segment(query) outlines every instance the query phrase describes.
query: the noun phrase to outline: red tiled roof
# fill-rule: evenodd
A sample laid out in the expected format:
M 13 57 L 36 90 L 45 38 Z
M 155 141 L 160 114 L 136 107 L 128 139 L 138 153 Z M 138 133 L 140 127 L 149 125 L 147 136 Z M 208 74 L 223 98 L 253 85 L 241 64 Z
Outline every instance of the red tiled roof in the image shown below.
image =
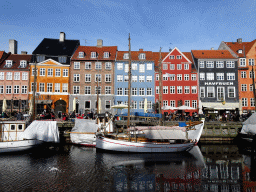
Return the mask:
M 2 58 L 5 52 L 6 51 L 0 51 L 0 60 Z
M 138 61 L 142 59 L 139 59 L 139 55 L 142 53 L 145 53 L 145 60 L 148 61 L 152 61 L 154 60 L 152 55 L 152 51 L 143 51 L 143 49 L 139 50 L 141 51 L 131 51 L 131 60 L 135 61 L 138 60 Z M 118 61 L 123 60 L 127 60 L 127 61 L 130 59 L 123 59 L 123 57 L 125 53 L 129 53 L 129 51 L 118 51 L 116 60 Z
M 256 40 L 255 40 L 251 42 L 244 42 L 240 43 L 236 42 L 224 42 L 231 50 L 235 52 L 235 54 L 236 54 L 240 57 L 245 57 L 250 50 L 253 45 L 255 44 Z M 239 51 L 241 48 L 242 52 L 243 53 L 238 53 L 238 49 Z
M 155 71 L 158 72 L 158 69 L 160 56 L 159 52 L 153 52 L 152 55 L 153 55 L 153 59 L 155 64 L 154 63 L 155 67 Z M 170 53 L 168 52 L 161 52 L 161 54 L 162 60 Z
M 230 52 L 227 50 L 193 50 L 191 51 L 194 57 L 198 59 L 236 59 L 236 58 L 232 56 Z
M 193 60 L 191 52 L 182 52 L 191 62 L 193 65 Z
M 32 55 L 28 55 L 16 54 L 8 54 L 10 55 L 6 57 L 4 61 L 0 64 L 0 69 L 28 69 L 29 67 L 29 61 L 30 63 L 32 59 Z M 20 64 L 21 59 L 22 60 L 26 60 L 27 62 L 27 66 L 24 68 L 19 68 Z M 13 62 L 12 67 L 8 68 L 5 67 L 6 61 L 7 60 L 12 60 Z
M 104 46 L 100 47 L 94 46 L 79 46 L 73 55 L 71 60 L 115 60 L 117 50 L 117 46 Z M 97 58 L 91 58 L 91 52 L 96 52 L 98 56 Z M 104 52 L 109 52 L 109 58 L 103 58 Z M 83 58 L 79 58 L 79 52 L 84 52 L 84 56 Z

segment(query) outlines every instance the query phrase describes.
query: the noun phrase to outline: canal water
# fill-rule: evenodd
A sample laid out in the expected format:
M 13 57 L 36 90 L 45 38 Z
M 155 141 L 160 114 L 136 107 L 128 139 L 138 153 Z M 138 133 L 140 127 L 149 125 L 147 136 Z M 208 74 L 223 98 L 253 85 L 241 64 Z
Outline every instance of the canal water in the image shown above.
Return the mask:
M 74 146 L 66 146 L 57 152 L 55 151 L 40 151 L 21 154 L 11 154 L 0 155 L 0 191 L 105 191 L 191 191 L 220 191 L 224 192 L 231 191 L 256 191 L 255 161 L 253 156 L 240 151 L 236 145 L 232 144 L 202 144 L 193 148 L 190 153 L 166 154 L 123 154 L 99 152 L 94 148 L 90 148 Z

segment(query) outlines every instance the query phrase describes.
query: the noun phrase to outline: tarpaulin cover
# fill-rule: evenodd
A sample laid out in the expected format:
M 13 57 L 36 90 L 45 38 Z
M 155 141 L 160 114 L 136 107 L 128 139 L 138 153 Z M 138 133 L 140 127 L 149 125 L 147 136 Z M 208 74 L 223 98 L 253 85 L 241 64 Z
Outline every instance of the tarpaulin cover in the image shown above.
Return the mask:
M 41 140 L 47 142 L 53 142 L 58 143 L 59 141 L 59 132 L 57 124 L 57 121 L 34 121 L 25 129 L 24 134 L 24 139 L 32 139 Z
M 241 133 L 245 133 L 247 134 L 249 133 L 256 134 L 256 113 L 253 113 L 244 123 L 243 121 L 243 126 L 241 132 Z
M 182 139 L 186 140 L 186 136 L 185 132 L 184 132 L 181 130 L 143 130 L 144 133 L 146 138 L 151 139 L 156 139 L 163 140 L 161 139 L 167 140 L 172 139 L 170 140 Z

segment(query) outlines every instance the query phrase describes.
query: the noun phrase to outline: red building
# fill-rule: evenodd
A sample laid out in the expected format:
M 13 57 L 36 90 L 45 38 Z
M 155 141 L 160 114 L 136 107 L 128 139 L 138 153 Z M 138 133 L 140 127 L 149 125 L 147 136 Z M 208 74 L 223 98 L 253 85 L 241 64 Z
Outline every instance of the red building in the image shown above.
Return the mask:
M 162 103 L 164 112 L 173 112 L 178 110 L 174 108 L 184 105 L 188 107 L 183 111 L 192 115 L 193 112 L 198 112 L 198 88 L 197 73 L 192 62 L 193 60 L 190 52 L 185 52 L 183 53 L 176 47 L 168 53 L 162 53 L 162 75 L 163 79 L 162 84 L 163 88 L 162 89 Z M 159 99 L 159 66 L 156 70 L 155 85 L 155 92 L 156 94 L 155 97 L 157 103 Z M 155 53 L 155 63 L 159 63 L 156 61 L 159 60 L 159 54 Z

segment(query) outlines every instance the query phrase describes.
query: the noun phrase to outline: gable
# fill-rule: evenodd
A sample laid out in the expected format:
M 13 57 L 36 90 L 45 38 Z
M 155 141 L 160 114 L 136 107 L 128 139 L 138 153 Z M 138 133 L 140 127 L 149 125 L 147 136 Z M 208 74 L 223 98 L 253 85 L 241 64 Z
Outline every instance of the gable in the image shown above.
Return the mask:
M 49 66 L 47 65 L 52 66 L 70 66 L 65 64 L 66 65 L 64 65 L 52 59 L 48 59 L 48 60 L 43 61 L 37 64 L 37 65 L 44 66 Z
M 187 63 L 192 63 L 177 47 L 175 47 L 171 52 L 170 51 L 168 55 L 167 53 L 167 56 L 161 61 L 163 62 L 167 62 L 180 63 L 189 62 Z M 177 59 L 177 56 L 181 56 L 182 57 L 181 59 Z M 170 56 L 174 56 L 174 59 L 170 59 Z

